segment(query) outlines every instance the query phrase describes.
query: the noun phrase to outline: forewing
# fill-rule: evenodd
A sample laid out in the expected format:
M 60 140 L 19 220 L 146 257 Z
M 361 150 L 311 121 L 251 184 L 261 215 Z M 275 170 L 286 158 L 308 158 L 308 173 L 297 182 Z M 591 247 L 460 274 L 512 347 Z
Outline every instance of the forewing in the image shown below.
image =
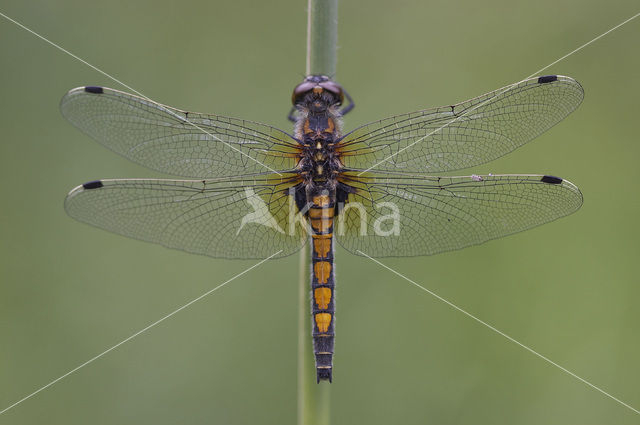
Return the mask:
M 131 160 L 154 170 L 178 176 L 201 178 L 209 178 L 294 169 L 297 159 L 298 145 L 295 139 L 278 129 L 259 123 L 221 116 L 182 111 L 136 96 L 116 90 L 102 87 L 82 87 L 71 90 L 63 97 L 60 107 L 63 115 L 75 126 L 105 146 Z
M 367 124 L 346 135 L 338 145 L 345 167 L 352 169 L 371 169 L 395 172 L 435 173 L 467 168 L 493 160 L 510 152 L 536 137 L 556 124 L 577 108 L 583 98 L 583 90 L 579 83 L 569 77 L 559 76 L 547 76 L 527 80 L 455 105 L 424 110 L 396 116 Z
M 356 188 L 357 192 L 350 194 L 345 209 L 336 219 L 335 230 L 338 242 L 346 249 L 355 254 L 379 257 L 428 255 L 459 249 L 518 232 L 540 225 L 575 212 L 582 205 L 582 195 L 578 188 L 568 181 L 556 177 L 539 175 L 496 175 L 453 177 L 395 176 L 376 173 L 377 177 L 368 177 L 366 182 L 360 177 L 346 175 L 343 180 Z
M 118 234 L 190 252 L 218 258 L 265 258 L 277 253 L 276 257 L 282 257 L 299 250 L 306 241 L 307 233 L 302 226 L 289 226 L 291 215 L 297 213 L 294 201 L 288 191 L 296 177 L 285 178 L 275 175 L 263 177 L 203 180 L 116 179 L 90 182 L 71 190 L 65 201 L 65 210 L 73 218 Z

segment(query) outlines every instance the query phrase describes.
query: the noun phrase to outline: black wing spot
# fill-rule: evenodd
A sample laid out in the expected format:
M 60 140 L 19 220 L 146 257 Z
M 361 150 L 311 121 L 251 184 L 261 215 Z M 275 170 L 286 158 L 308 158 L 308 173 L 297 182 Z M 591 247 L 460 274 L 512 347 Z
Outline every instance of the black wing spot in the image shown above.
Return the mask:
M 95 189 L 103 187 L 103 183 L 99 180 L 94 180 L 96 181 L 92 181 L 85 183 L 82 185 L 84 189 Z
M 541 182 L 551 184 L 559 184 L 563 182 L 563 179 L 558 177 L 547 175 L 546 175 L 541 178 Z
M 538 83 L 543 84 L 552 82 L 557 81 L 558 78 L 557 75 L 548 75 L 546 76 L 540 76 L 538 79 Z
M 87 86 L 84 88 L 85 92 L 97 94 L 101 94 L 104 93 L 103 88 L 98 86 Z

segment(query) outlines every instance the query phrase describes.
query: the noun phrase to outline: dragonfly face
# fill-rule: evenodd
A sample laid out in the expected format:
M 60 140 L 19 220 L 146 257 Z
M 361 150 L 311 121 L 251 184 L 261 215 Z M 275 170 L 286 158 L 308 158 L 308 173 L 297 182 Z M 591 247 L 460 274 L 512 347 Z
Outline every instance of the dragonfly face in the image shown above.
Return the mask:
M 313 337 L 318 380 L 332 380 L 335 309 L 334 241 L 354 254 L 375 257 L 429 255 L 473 245 L 527 229 L 575 212 L 582 204 L 582 196 L 576 185 L 557 177 L 541 175 L 496 175 L 440 176 L 446 172 L 480 165 L 513 151 L 562 120 L 578 106 L 584 96 L 581 85 L 569 77 L 547 76 L 526 80 L 461 103 L 389 117 L 342 133 L 342 116 L 354 107 L 352 99 L 340 85 L 324 76 L 310 76 L 294 88 L 292 99 L 296 113 L 288 115 L 295 123 L 293 135 L 265 124 L 221 116 L 187 112 L 119 91 L 101 87 L 82 87 L 69 91 L 61 101 L 62 113 L 70 122 L 113 151 L 150 168 L 187 179 L 102 179 L 73 188 L 65 200 L 65 209 L 73 218 L 123 235 L 217 258 L 261 258 L 289 256 L 310 241 Z
M 309 104 L 311 99 L 321 97 L 321 95 L 327 95 L 326 100 L 327 106 L 341 105 L 344 99 L 344 95 L 342 87 L 334 81 L 331 81 L 329 77 L 312 75 L 305 78 L 303 82 L 297 85 L 294 89 L 292 97 L 292 103 L 295 105 L 303 103 Z

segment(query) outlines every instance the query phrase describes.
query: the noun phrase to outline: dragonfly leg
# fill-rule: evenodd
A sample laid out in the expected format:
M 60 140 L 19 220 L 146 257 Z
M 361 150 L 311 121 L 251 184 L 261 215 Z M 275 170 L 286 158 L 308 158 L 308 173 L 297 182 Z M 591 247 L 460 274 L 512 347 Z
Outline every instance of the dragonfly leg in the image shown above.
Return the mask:
M 349 102 L 349 104 L 340 111 L 341 115 L 343 115 L 343 116 L 352 110 L 355 106 L 355 104 L 353 100 L 346 90 L 342 89 L 342 91 Z

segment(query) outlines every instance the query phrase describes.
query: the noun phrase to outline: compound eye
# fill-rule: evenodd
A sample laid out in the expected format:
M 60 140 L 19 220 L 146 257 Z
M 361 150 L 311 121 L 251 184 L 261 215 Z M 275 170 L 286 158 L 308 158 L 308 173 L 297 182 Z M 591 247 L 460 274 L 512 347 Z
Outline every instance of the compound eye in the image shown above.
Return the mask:
M 299 99 L 301 97 L 306 93 L 313 89 L 316 85 L 316 83 L 315 82 L 307 81 L 303 81 L 303 82 L 297 85 L 294 89 L 292 96 L 292 103 L 295 105 Z
M 344 96 L 342 88 L 339 84 L 333 81 L 327 80 L 329 81 L 321 82 L 319 85 L 324 89 L 338 96 L 339 100 L 339 103 L 342 104 L 344 100 Z

